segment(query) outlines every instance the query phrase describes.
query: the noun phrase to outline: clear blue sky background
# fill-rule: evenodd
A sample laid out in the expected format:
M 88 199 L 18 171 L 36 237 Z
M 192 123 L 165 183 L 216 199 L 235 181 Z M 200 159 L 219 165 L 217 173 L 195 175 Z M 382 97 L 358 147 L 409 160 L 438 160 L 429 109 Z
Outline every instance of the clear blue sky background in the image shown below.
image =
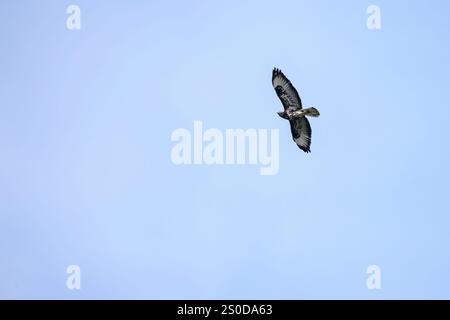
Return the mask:
M 11 1 L 0 1 L 0 298 L 169 298 L 192 299 L 215 298 L 292 299 L 317 298 L 450 298 L 450 151 L 450 94 L 449 1 Z M 192 127 L 194 120 L 202 120 L 206 128 L 280 128 L 280 170 L 277 176 L 260 176 L 258 166 L 174 166 L 170 159 L 172 130 Z M 292 142 L 288 124 L 274 113 L 282 109 L 271 85 L 271 69 L 279 66 L 298 88 L 305 104 L 319 107 L 322 117 L 312 120 L 313 132 L 312 154 L 305 155 Z M 382 30 L 370 32 L 366 26 L 366 7 L 372 3 L 381 6 Z M 82 290 L 73 292 L 66 288 L 66 266 L 73 264 L 81 266 Z M 366 268 L 373 263 L 382 269 L 382 290 L 374 291 L 366 289 Z M 82 30 L 66 30 L 66 6 L 77 3 L 81 8 Z

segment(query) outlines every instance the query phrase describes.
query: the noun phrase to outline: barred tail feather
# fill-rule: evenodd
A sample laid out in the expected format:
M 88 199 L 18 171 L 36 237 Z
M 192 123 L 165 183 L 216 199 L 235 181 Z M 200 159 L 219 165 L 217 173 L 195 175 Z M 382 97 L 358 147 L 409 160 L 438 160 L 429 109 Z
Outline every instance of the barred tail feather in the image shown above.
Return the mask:
M 319 117 L 320 115 L 319 111 L 315 108 L 313 107 L 308 108 L 304 109 L 304 113 L 306 116 Z

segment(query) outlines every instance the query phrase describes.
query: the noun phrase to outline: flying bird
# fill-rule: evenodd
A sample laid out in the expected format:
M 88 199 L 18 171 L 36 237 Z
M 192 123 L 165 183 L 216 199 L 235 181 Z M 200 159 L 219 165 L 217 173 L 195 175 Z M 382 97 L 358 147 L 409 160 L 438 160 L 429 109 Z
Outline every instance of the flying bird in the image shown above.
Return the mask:
M 299 94 L 288 78 L 280 70 L 274 67 L 272 75 L 272 83 L 277 95 L 283 104 L 284 111 L 280 112 L 277 112 L 280 117 L 289 121 L 292 135 L 294 141 L 300 149 L 307 153 L 311 152 L 310 148 L 312 131 L 310 124 L 306 116 L 317 117 L 321 114 L 319 112 L 315 107 L 303 108 Z

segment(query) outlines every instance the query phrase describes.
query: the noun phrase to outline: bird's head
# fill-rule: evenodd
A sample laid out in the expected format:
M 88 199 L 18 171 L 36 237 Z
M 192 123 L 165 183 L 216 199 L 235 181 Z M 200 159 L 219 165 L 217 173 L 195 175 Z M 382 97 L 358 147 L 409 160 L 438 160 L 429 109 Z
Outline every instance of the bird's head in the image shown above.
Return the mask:
M 276 113 L 282 118 L 285 119 L 289 119 L 289 118 L 285 111 L 281 111 L 279 112 Z

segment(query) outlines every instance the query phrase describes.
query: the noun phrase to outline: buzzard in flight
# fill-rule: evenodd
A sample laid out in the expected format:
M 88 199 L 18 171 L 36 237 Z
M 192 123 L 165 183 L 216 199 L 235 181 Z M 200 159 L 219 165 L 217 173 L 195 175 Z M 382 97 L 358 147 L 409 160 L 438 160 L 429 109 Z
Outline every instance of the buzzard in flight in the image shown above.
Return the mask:
M 310 124 L 306 116 L 318 117 L 320 114 L 316 108 L 312 107 L 303 109 L 300 97 L 296 89 L 283 73 L 278 69 L 274 67 L 272 77 L 272 83 L 277 95 L 283 104 L 284 110 L 283 112 L 278 112 L 279 116 L 289 121 L 294 142 L 298 145 L 299 148 L 305 152 L 311 152 L 310 148 L 311 142 L 311 136 L 312 132 Z

